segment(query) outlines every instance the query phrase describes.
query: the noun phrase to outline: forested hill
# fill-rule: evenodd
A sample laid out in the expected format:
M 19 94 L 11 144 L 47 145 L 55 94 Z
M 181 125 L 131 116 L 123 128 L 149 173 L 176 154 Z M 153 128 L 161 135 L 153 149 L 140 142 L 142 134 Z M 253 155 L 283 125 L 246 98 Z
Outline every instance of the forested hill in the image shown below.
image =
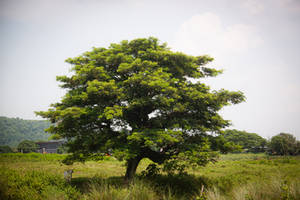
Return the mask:
M 44 129 L 49 127 L 50 126 L 50 122 L 49 121 L 41 120 L 25 120 L 18 118 L 14 118 L 0 117 L 0 146 L 3 145 L 10 145 L 8 146 L 16 147 L 21 141 L 26 140 L 31 140 L 35 141 L 42 140 L 47 140 L 50 135 L 46 133 L 45 133 Z

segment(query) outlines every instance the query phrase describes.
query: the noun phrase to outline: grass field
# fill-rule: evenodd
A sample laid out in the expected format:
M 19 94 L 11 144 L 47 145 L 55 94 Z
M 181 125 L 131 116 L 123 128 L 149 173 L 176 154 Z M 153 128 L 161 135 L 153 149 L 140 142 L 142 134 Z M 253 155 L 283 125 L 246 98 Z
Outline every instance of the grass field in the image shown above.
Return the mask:
M 117 161 L 112 157 L 107 157 L 102 161 L 89 161 L 84 164 L 78 163 L 71 166 L 67 166 L 60 163 L 65 155 L 51 154 L 0 154 L 0 199 L 71 199 L 95 199 L 112 200 L 116 199 L 141 200 L 147 199 L 151 200 L 162 199 L 195 199 L 199 200 L 204 199 L 230 199 L 243 200 L 274 199 L 296 200 L 300 199 L 300 157 L 273 157 L 262 154 L 234 154 L 222 155 L 217 163 L 188 170 L 188 175 L 175 175 L 159 174 L 149 177 L 143 176 L 142 173 L 151 162 L 147 159 L 143 159 L 137 170 L 137 177 L 132 184 L 129 185 L 124 183 L 123 178 L 125 171 L 125 163 Z M 63 174 L 66 169 L 74 169 L 72 181 L 69 183 L 64 180 Z

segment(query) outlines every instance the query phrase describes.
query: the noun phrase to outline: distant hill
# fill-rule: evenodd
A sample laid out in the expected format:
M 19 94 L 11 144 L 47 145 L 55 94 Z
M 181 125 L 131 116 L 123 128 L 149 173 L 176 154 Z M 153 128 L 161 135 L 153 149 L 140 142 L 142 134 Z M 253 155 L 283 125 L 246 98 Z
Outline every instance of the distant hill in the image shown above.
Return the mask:
M 50 134 L 45 133 L 44 129 L 48 128 L 50 126 L 50 122 L 45 120 L 25 120 L 18 118 L 14 118 L 0 117 L 0 146 L 4 145 L 8 145 L 12 147 L 16 147 L 21 141 L 26 140 L 31 140 L 36 141 L 43 140 L 47 140 L 50 135 Z

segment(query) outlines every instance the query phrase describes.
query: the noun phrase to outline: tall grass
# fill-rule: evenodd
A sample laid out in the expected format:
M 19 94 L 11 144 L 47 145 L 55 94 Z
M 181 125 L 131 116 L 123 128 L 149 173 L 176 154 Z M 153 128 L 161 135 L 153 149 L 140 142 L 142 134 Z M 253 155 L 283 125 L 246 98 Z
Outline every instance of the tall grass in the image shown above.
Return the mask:
M 71 166 L 62 165 L 60 162 L 66 155 L 48 154 L 36 154 L 0 154 L 0 199 L 10 199 L 14 200 L 21 199 L 44 199 L 48 200 L 61 199 L 81 199 L 85 200 L 104 199 L 131 199 L 150 200 L 154 199 L 161 200 L 216 200 L 214 199 L 246 200 L 271 199 L 300 200 L 300 157 L 272 157 L 261 154 L 240 154 L 222 155 L 220 160 L 215 164 L 188 170 L 188 174 L 170 176 L 170 175 L 160 173 L 150 177 L 144 176 L 142 172 L 152 162 L 148 160 L 142 160 L 137 172 L 137 177 L 133 183 L 129 185 L 124 183 L 123 178 L 125 171 L 125 167 L 124 162 L 120 162 L 112 158 L 100 161 L 89 161 L 84 164 L 78 163 Z M 70 168 L 74 170 L 73 178 L 70 184 L 63 179 L 63 171 Z
M 229 161 L 246 160 L 255 160 L 268 158 L 271 157 L 266 154 L 262 153 L 243 153 L 245 154 L 237 153 L 230 153 L 228 154 L 223 154 L 220 156 L 220 160 L 225 161 L 225 160 Z
M 10 162 L 29 161 L 34 162 L 47 161 L 59 161 L 63 160 L 66 156 L 65 154 L 50 154 L 32 153 L 2 153 L 0 157 L 0 162 Z
M 289 182 L 283 179 L 279 176 L 276 177 L 274 177 L 270 180 L 249 183 L 244 185 L 241 185 L 235 188 L 229 194 L 225 194 L 221 192 L 215 187 L 207 190 L 207 200 L 220 200 L 224 199 L 241 200 L 300 200 L 300 179 L 293 182 Z
M 0 170 L 0 199 L 21 200 L 27 200 L 62 199 L 77 199 L 81 194 L 73 187 L 69 185 L 60 177 L 56 175 L 50 175 L 46 172 L 40 171 L 29 171 L 31 172 L 18 171 L 5 168 L 1 167 Z
M 130 184 L 129 186 L 122 185 L 124 186 L 116 186 L 108 184 L 104 182 L 100 183 L 99 182 L 95 182 L 89 183 L 88 195 L 84 198 L 91 199 L 112 200 L 155 200 L 159 199 L 159 197 L 155 191 L 149 184 L 145 184 L 144 182 L 140 181 L 135 181 L 134 184 Z

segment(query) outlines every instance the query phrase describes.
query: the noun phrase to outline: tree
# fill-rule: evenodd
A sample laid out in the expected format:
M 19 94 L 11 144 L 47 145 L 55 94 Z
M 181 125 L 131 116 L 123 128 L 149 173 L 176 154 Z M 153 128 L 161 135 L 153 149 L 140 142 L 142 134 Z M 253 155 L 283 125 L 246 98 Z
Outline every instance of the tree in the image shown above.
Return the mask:
M 234 144 L 242 146 L 243 149 L 248 151 L 249 152 L 257 153 L 260 152 L 264 152 L 266 148 L 267 144 L 267 140 L 255 133 L 249 133 L 245 131 L 241 131 L 234 129 L 232 130 L 228 129 L 224 131 L 224 138 L 228 141 L 234 143 Z
M 20 142 L 17 148 L 19 152 L 27 153 L 34 152 L 37 150 L 37 144 L 35 142 L 27 140 L 23 140 L 25 141 Z
M 210 136 L 210 140 L 211 148 L 212 150 L 219 151 L 224 154 L 231 152 L 235 153 L 239 153 L 242 152 L 242 146 L 234 143 L 234 142 L 226 140 L 223 135 L 218 135 L 220 136 L 215 136 L 217 137 Z
M 215 76 L 222 72 L 212 68 L 205 67 L 213 58 L 206 56 L 191 56 L 171 51 L 166 44 L 162 44 L 155 38 L 150 37 L 146 39 L 137 39 L 130 41 L 123 41 L 118 44 L 112 44 L 107 48 L 96 48 L 77 57 L 65 60 L 72 65 L 73 76 L 58 76 L 57 80 L 62 83 L 61 87 L 67 89 L 67 93 L 59 103 L 53 104 L 50 110 L 36 113 L 39 115 L 50 120 L 53 124 L 47 131 L 53 134 L 58 134 L 68 140 L 67 146 L 72 154 L 66 161 L 82 161 L 95 152 L 106 152 L 111 151 L 116 158 L 127 160 L 125 179 L 129 180 L 135 175 L 136 169 L 141 159 L 148 158 L 157 163 L 163 163 L 171 169 L 184 168 L 184 162 L 202 165 L 207 163 L 213 156 L 206 136 L 210 133 L 218 134 L 220 130 L 230 124 L 228 120 L 224 120 L 217 112 L 224 106 L 241 102 L 245 99 L 241 92 L 232 92 L 223 89 L 219 91 L 211 91 L 208 86 L 200 82 L 201 78 Z
M 13 151 L 10 146 L 6 146 L 8 145 L 4 146 L 0 146 L 0 153 L 13 153 Z
M 299 141 L 296 141 L 296 139 L 292 134 L 286 133 L 281 133 L 277 135 L 272 137 L 270 141 L 269 146 L 270 153 L 271 153 L 274 155 L 295 155 L 299 154 Z

